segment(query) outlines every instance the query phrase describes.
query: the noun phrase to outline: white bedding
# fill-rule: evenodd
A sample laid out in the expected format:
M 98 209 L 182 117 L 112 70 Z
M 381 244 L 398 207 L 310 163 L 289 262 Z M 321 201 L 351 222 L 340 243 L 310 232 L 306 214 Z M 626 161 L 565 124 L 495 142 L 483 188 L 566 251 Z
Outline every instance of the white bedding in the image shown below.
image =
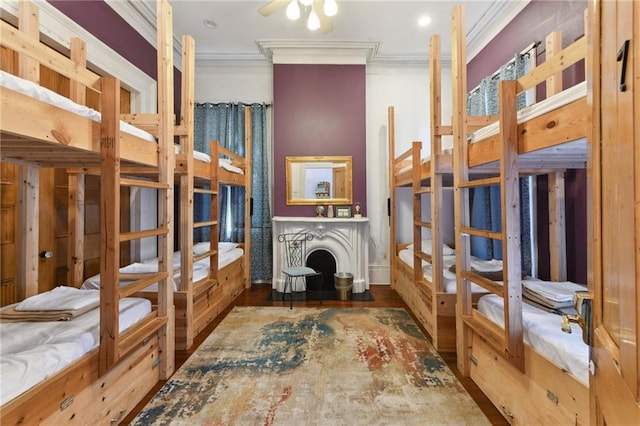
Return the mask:
M 12 322 L 0 323 L 0 405 L 3 405 L 56 372 L 61 370 L 97 346 L 100 338 L 99 322 L 100 314 L 98 307 L 70 321 L 32 322 Z M 151 304 L 149 300 L 138 298 L 125 298 L 120 301 L 119 331 L 126 330 L 151 312 Z M 92 299 L 98 291 L 81 291 Z
M 586 82 L 582 82 L 563 91 L 532 105 L 523 108 L 517 112 L 517 123 L 522 123 L 559 108 L 586 96 L 587 91 Z M 472 142 L 480 140 L 499 133 L 499 122 L 495 122 L 478 130 L 472 134 L 470 138 Z
M 524 341 L 535 350 L 557 366 L 567 371 L 583 384 L 588 386 L 589 378 L 588 366 L 589 352 L 588 346 L 582 341 L 582 330 L 577 324 L 571 323 L 572 333 L 566 333 L 561 330 L 561 316 L 550 313 L 530 305 L 523 303 L 523 327 Z M 478 303 L 478 310 L 499 326 L 504 328 L 504 303 L 501 297 L 492 294 L 481 297 Z
M 65 97 L 35 83 L 18 77 L 4 71 L 0 71 L 0 87 L 4 87 L 39 100 L 68 111 L 90 119 L 99 123 L 101 119 L 101 113 L 86 106 L 78 104 Z M 120 129 L 125 132 L 151 142 L 156 142 L 154 136 L 149 133 L 121 120 L 120 125 Z
M 456 263 L 456 257 L 454 253 L 453 255 L 443 255 L 443 280 L 444 278 L 443 286 L 445 293 L 457 293 L 456 274 L 448 269 Z M 478 271 L 489 272 L 502 270 L 502 262 L 497 260 L 484 261 L 472 256 L 471 263 L 471 267 Z M 413 268 L 414 256 L 413 250 L 408 249 L 404 249 L 399 252 L 399 258 L 411 268 Z M 432 265 L 423 260 L 422 265 L 424 277 L 431 282 L 433 282 L 432 273 Z M 472 283 L 471 288 L 471 292 L 487 292 L 484 288 Z
M 158 266 L 157 259 L 152 259 L 141 263 L 134 263 L 126 266 L 120 269 L 120 273 L 154 273 L 158 271 Z M 245 251 L 241 248 L 235 247 L 224 252 L 220 252 L 218 256 L 218 268 L 220 269 L 228 265 L 242 256 Z M 207 257 L 193 264 L 193 278 L 194 282 L 198 281 L 207 277 L 209 272 L 210 258 Z M 180 256 L 179 252 L 175 252 L 173 257 L 174 277 L 174 292 L 179 288 L 180 280 Z M 86 279 L 80 288 L 84 289 L 100 289 L 100 276 L 98 274 Z M 147 291 L 157 291 L 157 284 L 153 284 L 143 290 Z M 132 282 L 123 280 L 119 285 L 123 286 Z
M 230 159 L 223 158 L 219 158 L 218 166 L 223 168 L 230 172 L 240 174 L 244 174 L 244 171 L 240 168 L 233 165 Z M 211 156 L 206 153 L 193 150 L 193 155 L 195 159 L 207 163 L 211 163 Z M 177 144 L 173 146 L 176 154 L 181 153 L 181 146 Z

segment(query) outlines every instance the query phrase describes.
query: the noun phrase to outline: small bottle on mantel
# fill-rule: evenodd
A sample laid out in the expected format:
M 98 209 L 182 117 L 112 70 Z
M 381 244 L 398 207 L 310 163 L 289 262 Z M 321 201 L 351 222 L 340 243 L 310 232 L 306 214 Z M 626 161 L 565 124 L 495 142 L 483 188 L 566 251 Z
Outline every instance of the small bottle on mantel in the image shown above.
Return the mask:
M 331 218 L 334 217 L 334 209 L 333 205 L 328 205 L 327 208 L 327 217 Z

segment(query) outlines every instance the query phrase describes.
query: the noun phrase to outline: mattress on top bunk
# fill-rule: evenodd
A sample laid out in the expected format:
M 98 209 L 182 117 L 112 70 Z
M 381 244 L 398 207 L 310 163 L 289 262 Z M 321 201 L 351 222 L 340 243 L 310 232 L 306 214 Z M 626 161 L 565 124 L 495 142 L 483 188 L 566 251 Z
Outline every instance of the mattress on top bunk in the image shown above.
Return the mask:
M 89 107 L 76 103 L 69 99 L 35 83 L 21 78 L 0 70 L 0 87 L 7 88 L 33 98 L 76 114 L 90 119 L 97 122 L 101 122 L 101 113 Z M 125 132 L 151 142 L 156 142 L 155 136 L 126 122 L 120 120 L 120 129 Z
M 232 164 L 232 160 L 227 158 L 219 158 L 218 162 L 218 166 L 223 168 L 231 173 L 244 174 L 244 170 Z M 193 153 L 194 159 L 207 163 L 211 163 L 211 156 L 206 153 L 194 150 Z M 180 144 L 174 145 L 175 153 L 177 154 L 181 153 L 182 149 Z
M 457 293 L 456 274 L 451 269 L 456 265 L 456 258 L 455 254 L 443 254 L 443 288 L 445 293 Z M 485 261 L 472 256 L 471 263 L 471 267 L 477 271 L 482 272 L 498 272 L 502 271 L 502 261 L 496 259 Z M 410 248 L 406 248 L 399 252 L 400 259 L 411 268 L 413 268 L 414 256 L 414 251 Z M 432 265 L 426 261 L 422 260 L 423 275 L 428 281 L 433 282 Z M 471 287 L 471 291 L 475 293 L 485 293 L 488 291 L 472 282 Z
M 589 359 L 589 349 L 582 339 L 582 331 L 579 325 L 571 323 L 572 333 L 566 333 L 561 330 L 562 315 L 551 313 L 528 304 L 522 303 L 524 341 L 536 351 L 558 367 L 567 371 L 587 387 L 589 383 L 588 363 Z M 491 294 L 480 297 L 477 309 L 500 327 L 504 328 L 504 300 L 499 296 Z
M 100 311 L 98 307 L 69 321 L 29 322 L 0 322 L 0 404 L 3 405 L 62 369 L 66 367 L 85 354 L 97 347 L 100 340 L 100 331 L 99 327 Z M 125 298 L 120 301 L 119 329 L 122 333 L 151 312 L 151 304 L 149 300 L 141 298 Z M 87 299 L 94 299 L 99 290 L 86 291 L 73 288 L 77 293 L 86 294 Z M 56 300 L 54 296 L 49 301 Z M 53 296 L 53 292 L 46 292 Z M 2 308 L 7 309 L 14 305 Z
M 586 82 L 584 81 L 565 90 L 547 98 L 542 101 L 523 108 L 517 112 L 517 123 L 522 123 L 528 121 L 585 97 L 587 92 Z M 471 134 L 469 138 L 471 142 L 481 140 L 499 133 L 499 122 L 494 122 L 482 128 Z
M 120 273 L 134 274 L 153 273 L 158 272 L 158 260 L 155 258 L 139 263 L 133 263 L 119 269 Z M 228 249 L 220 249 L 218 256 L 218 269 L 221 269 L 243 256 L 244 252 L 243 248 L 238 248 L 236 243 L 230 243 L 236 246 L 224 246 Z M 193 281 L 196 282 L 205 278 L 208 276 L 210 267 L 210 258 L 206 257 L 193 264 Z M 173 285 L 174 292 L 178 290 L 180 283 L 180 252 L 174 252 L 173 261 L 174 274 Z M 97 274 L 86 279 L 81 286 L 82 289 L 100 289 L 100 275 Z M 157 283 L 145 288 L 144 291 L 157 291 L 158 285 Z M 123 286 L 133 282 L 129 280 L 121 280 L 119 285 Z

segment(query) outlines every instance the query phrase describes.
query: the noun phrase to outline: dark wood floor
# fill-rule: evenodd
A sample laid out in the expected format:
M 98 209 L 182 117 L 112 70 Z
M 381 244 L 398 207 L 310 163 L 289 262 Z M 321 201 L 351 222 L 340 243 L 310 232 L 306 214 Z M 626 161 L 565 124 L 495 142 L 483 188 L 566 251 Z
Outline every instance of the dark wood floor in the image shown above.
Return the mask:
M 267 300 L 271 290 L 271 284 L 254 284 L 251 288 L 243 292 L 235 301 L 233 305 L 226 310 L 207 327 L 195 340 L 194 344 L 189 351 L 176 351 L 176 369 L 180 367 L 214 329 L 227 314 L 233 306 L 288 306 L 288 302 Z M 458 378 L 469 393 L 489 419 L 493 425 L 507 426 L 508 423 L 474 383 L 471 379 L 460 376 L 457 370 L 455 353 L 439 353 Z M 386 285 L 379 285 L 371 287 L 371 293 L 375 301 L 360 302 L 354 301 L 323 301 L 321 306 L 330 307 L 348 307 L 355 306 L 378 307 L 401 307 L 412 313 L 396 292 Z M 165 382 L 160 382 L 125 419 L 123 424 L 129 424 L 137 414 Z M 306 306 L 310 307 L 319 306 L 320 302 L 316 301 L 308 301 L 304 302 L 295 302 L 294 306 Z

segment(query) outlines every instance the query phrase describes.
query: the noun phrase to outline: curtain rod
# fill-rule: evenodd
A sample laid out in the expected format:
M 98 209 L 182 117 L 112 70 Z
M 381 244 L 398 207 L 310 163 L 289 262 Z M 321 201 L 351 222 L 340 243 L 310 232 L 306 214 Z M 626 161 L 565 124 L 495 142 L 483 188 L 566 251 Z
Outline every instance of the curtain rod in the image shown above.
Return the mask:
M 535 41 L 531 43 L 521 51 L 518 53 L 521 55 L 528 55 L 531 51 L 539 46 L 543 42 L 539 41 Z M 501 66 L 495 72 L 488 76 L 492 79 L 495 79 L 499 75 Z M 480 83 L 467 93 L 472 94 L 480 89 Z M 503 66 L 507 66 L 512 65 L 515 61 L 515 57 L 506 62 Z

